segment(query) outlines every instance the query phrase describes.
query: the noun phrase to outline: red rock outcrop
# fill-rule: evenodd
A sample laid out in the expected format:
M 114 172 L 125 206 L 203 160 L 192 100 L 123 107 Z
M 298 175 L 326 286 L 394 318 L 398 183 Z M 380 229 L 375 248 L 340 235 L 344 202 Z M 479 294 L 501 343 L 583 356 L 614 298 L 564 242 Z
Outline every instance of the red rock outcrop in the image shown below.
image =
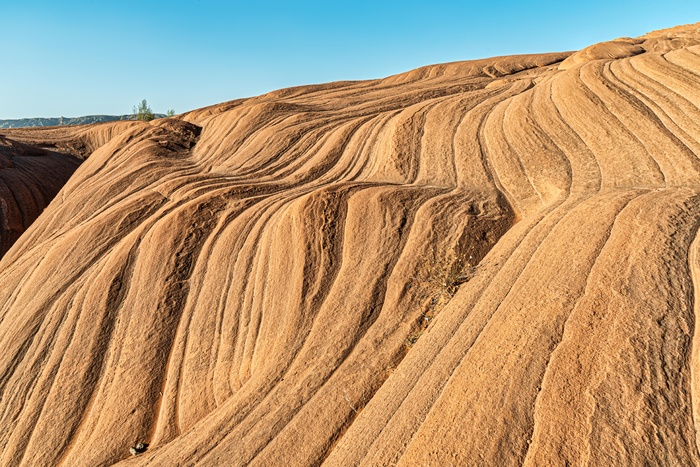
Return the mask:
M 13 141 L 0 135 L 0 258 L 41 213 L 79 165 L 80 160 L 72 156 Z

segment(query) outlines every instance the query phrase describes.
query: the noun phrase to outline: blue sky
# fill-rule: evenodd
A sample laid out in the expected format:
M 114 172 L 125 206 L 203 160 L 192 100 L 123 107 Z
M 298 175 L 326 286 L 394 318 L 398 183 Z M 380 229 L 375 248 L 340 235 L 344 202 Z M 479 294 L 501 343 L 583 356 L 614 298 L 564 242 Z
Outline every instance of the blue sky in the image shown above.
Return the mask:
M 246 97 L 289 86 L 343 80 L 379 78 L 428 64 L 512 54 L 575 50 L 597 42 L 623 36 L 637 36 L 652 30 L 700 21 L 700 4 L 697 0 L 637 1 L 591 0 L 584 2 L 548 1 L 525 2 L 501 1 L 325 1 L 121 0 L 0 0 L 0 119 L 130 113 L 133 106 L 145 97 L 156 113 L 172 108 L 178 113 L 235 98 Z

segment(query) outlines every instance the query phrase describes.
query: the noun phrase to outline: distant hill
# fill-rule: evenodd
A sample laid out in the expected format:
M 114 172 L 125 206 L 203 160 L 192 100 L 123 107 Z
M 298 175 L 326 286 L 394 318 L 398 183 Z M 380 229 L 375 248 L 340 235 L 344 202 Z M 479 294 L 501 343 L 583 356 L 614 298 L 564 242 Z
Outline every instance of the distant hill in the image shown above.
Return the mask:
M 117 116 L 111 115 L 95 115 L 70 118 L 65 117 L 43 118 L 34 118 L 16 119 L 0 120 L 0 129 L 35 127 L 62 126 L 78 125 L 123 120 L 136 120 L 135 114 Z M 155 118 L 162 118 L 166 116 L 165 114 L 155 114 Z

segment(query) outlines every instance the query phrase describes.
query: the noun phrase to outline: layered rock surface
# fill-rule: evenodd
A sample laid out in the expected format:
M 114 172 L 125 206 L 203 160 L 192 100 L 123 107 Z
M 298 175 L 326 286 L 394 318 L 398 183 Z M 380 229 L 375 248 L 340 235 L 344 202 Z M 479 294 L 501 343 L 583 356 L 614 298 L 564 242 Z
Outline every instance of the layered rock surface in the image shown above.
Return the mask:
M 696 328 L 700 202 L 700 49 L 697 25 L 593 47 L 579 53 L 507 57 L 431 66 L 381 80 L 294 88 L 198 110 L 172 120 L 110 123 L 79 128 L 4 132 L 15 140 L 88 156 L 54 200 L 0 262 L 0 464 L 5 465 L 371 465 L 698 465 L 700 343 Z M 128 449 L 141 441 L 147 450 L 133 457 Z
M 4 254 L 46 207 L 80 164 L 80 159 L 66 154 L 20 143 L 0 136 L 0 258 Z

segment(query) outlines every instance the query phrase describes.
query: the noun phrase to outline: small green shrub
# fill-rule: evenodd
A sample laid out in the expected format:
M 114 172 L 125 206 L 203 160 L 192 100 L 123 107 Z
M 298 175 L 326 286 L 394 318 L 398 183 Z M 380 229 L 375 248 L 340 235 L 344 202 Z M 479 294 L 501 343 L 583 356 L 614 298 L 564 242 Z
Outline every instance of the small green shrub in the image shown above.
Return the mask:
M 136 116 L 137 120 L 148 121 L 154 120 L 155 116 L 153 112 L 149 106 L 146 99 L 143 99 L 139 105 L 133 107 L 133 112 Z

